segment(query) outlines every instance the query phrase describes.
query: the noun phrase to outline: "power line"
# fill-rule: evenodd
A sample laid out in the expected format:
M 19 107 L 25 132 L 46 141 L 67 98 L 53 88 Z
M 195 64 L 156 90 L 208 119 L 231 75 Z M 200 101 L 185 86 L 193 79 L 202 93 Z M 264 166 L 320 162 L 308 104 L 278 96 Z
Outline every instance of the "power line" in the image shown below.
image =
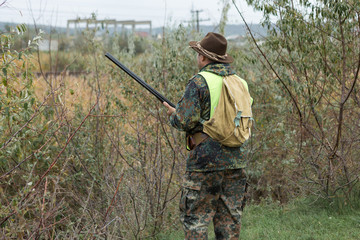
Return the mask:
M 207 19 L 199 19 L 199 13 L 203 11 L 204 10 L 193 10 L 190 12 L 195 13 L 196 13 L 196 18 L 197 28 L 197 32 L 199 32 L 199 23 L 203 21 L 207 21 L 211 20 L 209 18 Z

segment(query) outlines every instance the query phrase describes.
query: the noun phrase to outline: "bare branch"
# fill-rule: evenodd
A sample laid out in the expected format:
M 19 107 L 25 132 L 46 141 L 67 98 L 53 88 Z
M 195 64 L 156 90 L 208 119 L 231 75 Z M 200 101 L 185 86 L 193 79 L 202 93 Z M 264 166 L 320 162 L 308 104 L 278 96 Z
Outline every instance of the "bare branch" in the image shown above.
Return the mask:
M 0 151 L 4 149 L 12 140 L 12 139 L 20 133 L 35 117 L 39 114 L 40 110 L 44 105 L 47 101 L 49 97 L 61 87 L 61 84 L 59 87 L 52 91 L 51 92 L 50 94 L 46 96 L 44 100 L 41 104 L 35 111 L 28 121 L 17 131 L 4 143 L 0 149 Z
M 96 102 L 89 111 L 87 115 L 84 117 L 82 121 L 78 127 L 68 139 L 64 146 L 50 165 L 49 167 L 43 174 L 34 186 L 33 188 L 32 186 L 32 190 L 36 189 L 45 177 L 50 171 L 54 166 L 72 139 L 84 123 L 91 113 L 93 109 L 97 106 L 98 102 Z M 0 224 L 1 225 L 5 222 L 13 215 L 17 212 L 15 211 L 13 211 L 7 216 L 3 218 Z M 30 192 L 25 195 L 25 197 L 19 202 L 22 203 L 33 193 L 35 192 L 31 191 L 28 191 Z
M 0 7 L 6 4 L 7 0 L 4 0 L 0 5 Z
M 303 123 L 303 117 L 301 111 L 295 98 L 294 95 L 282 79 L 269 61 L 267 57 L 264 53 L 259 46 L 248 25 L 242 14 L 238 8 L 235 2 L 235 0 L 233 0 L 233 3 L 241 17 L 246 26 L 247 29 L 253 41 L 257 48 L 260 52 L 270 67 L 273 72 L 277 77 L 284 87 L 288 93 L 296 109 L 299 116 L 300 122 L 302 126 Z

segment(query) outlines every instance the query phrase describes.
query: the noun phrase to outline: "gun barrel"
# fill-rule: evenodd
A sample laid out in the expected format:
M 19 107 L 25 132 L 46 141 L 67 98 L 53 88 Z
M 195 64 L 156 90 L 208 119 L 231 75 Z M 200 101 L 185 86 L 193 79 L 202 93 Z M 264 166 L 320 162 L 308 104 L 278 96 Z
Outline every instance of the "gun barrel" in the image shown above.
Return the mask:
M 152 94 L 156 97 L 162 102 L 167 102 L 170 106 L 175 108 L 175 105 L 171 102 L 165 97 L 153 88 L 143 80 L 130 70 L 121 63 L 114 57 L 109 53 L 106 53 L 105 56 L 120 68 L 125 72 L 131 77 L 135 80 Z

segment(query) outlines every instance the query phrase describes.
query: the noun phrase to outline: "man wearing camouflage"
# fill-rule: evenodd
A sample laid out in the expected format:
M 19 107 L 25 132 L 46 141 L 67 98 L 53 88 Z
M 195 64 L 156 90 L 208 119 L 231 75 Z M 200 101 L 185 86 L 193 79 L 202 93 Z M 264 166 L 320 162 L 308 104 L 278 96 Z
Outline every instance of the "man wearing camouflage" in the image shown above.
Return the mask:
M 208 225 L 213 221 L 216 239 L 239 239 L 241 223 L 241 216 L 244 205 L 244 197 L 246 190 L 246 177 L 244 169 L 246 165 L 241 147 L 225 147 L 202 132 L 203 128 L 202 121 L 210 119 L 210 92 L 206 81 L 201 72 L 208 72 L 223 76 L 235 74 L 229 65 L 234 59 L 226 53 L 227 41 L 222 35 L 215 33 L 208 33 L 200 42 L 194 41 L 189 42 L 190 47 L 198 53 L 197 60 L 199 73 L 192 77 L 187 84 L 184 95 L 174 109 L 165 102 L 163 104 L 167 107 L 171 125 L 179 130 L 186 132 L 188 148 L 191 149 L 187 160 L 180 204 L 180 217 L 184 230 L 186 239 L 207 239 L 207 233 Z

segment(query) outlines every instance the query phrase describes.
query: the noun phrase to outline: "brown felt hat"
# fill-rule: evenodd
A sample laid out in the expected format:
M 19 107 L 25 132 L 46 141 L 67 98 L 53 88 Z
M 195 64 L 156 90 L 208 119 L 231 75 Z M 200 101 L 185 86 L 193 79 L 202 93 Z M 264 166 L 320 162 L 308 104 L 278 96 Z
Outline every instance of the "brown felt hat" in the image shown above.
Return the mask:
M 225 63 L 229 63 L 233 62 L 234 59 L 226 53 L 227 47 L 227 41 L 223 35 L 216 33 L 210 32 L 200 41 L 190 41 L 189 43 L 190 47 L 200 54 L 203 55 L 208 58 L 215 61 Z

